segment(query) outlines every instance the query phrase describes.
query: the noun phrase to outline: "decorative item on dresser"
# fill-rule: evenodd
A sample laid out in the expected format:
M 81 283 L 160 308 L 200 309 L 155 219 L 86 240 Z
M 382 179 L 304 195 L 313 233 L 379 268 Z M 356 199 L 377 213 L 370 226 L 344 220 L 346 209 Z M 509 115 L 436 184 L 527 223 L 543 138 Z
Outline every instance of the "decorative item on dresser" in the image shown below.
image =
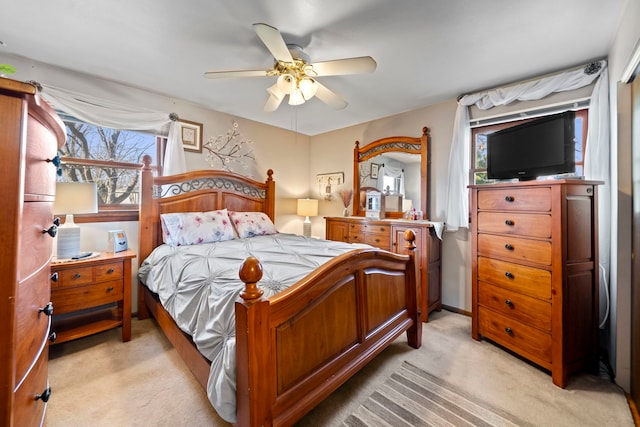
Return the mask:
M 597 209 L 597 187 L 602 182 L 579 180 L 545 180 L 471 186 L 472 206 L 472 337 L 477 340 L 484 337 L 515 352 L 551 372 L 553 383 L 560 387 L 566 387 L 568 374 L 583 368 L 598 369 L 598 306 L 599 289 Z
M 0 361 L 0 425 L 9 427 L 36 426 L 42 425 L 47 402 L 52 393 L 48 383 L 48 348 L 52 310 L 49 282 L 53 239 L 57 232 L 57 226 L 53 219 L 53 204 L 55 196 L 56 170 L 59 165 L 57 149 L 64 144 L 66 136 L 64 124 L 51 108 L 39 97 L 34 85 L 0 77 L 0 144 L 2 151 L 0 158 L 0 174 L 2 181 L 0 192 L 6 224 L 0 249 L 0 269 L 4 277 L 0 292 Z
M 136 257 L 135 252 L 128 250 L 118 252 L 94 253 L 98 256 L 64 262 L 56 262 L 52 263 L 51 288 L 51 299 L 56 309 L 52 323 L 52 330 L 56 335 L 56 344 L 122 326 L 122 341 L 129 341 L 131 337 L 131 259 Z
M 390 220 L 373 220 L 363 217 L 326 217 L 326 239 L 354 243 L 365 243 L 381 249 L 403 254 L 403 235 L 406 230 L 412 230 L 416 236 L 416 275 L 421 287 L 421 321 L 426 322 L 431 311 L 441 309 L 441 241 L 439 234 L 444 224 L 430 221 L 415 221 L 398 219 Z

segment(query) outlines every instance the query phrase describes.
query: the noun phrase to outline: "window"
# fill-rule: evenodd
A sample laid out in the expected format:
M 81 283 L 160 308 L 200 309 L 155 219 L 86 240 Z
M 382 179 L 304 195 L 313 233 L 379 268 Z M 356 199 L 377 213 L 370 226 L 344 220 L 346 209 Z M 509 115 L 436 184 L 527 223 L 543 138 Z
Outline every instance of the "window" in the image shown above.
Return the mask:
M 62 158 L 61 173 L 57 181 L 66 182 L 96 182 L 98 195 L 99 215 L 80 215 L 80 220 L 101 221 L 136 220 L 139 206 L 139 174 L 144 154 L 152 156 L 152 164 L 157 164 L 156 159 L 161 158 L 160 148 L 164 147 L 166 138 L 158 137 L 152 134 L 138 131 L 119 130 L 96 126 L 68 118 L 64 121 L 67 132 L 67 139 L 64 146 L 60 147 L 59 154 Z
M 527 122 L 533 119 L 526 119 L 472 128 L 471 136 L 472 140 L 471 148 L 472 152 L 470 178 L 470 182 L 477 184 L 489 183 L 493 181 L 487 178 L 487 135 L 497 131 L 503 129 Z M 575 138 L 576 142 L 575 153 L 576 175 L 583 175 L 584 167 L 584 150 L 586 146 L 587 129 L 588 121 L 588 109 L 576 110 L 575 125 Z

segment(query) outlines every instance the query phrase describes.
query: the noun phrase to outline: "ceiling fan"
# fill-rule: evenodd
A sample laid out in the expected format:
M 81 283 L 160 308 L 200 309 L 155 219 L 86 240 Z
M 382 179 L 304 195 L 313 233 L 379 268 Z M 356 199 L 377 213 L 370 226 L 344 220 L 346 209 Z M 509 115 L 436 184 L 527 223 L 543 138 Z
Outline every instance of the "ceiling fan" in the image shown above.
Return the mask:
M 335 75 L 342 75 L 374 72 L 377 64 L 374 59 L 369 56 L 358 57 L 311 63 L 308 55 L 304 53 L 301 47 L 293 44 L 286 44 L 278 29 L 263 23 L 252 24 L 256 33 L 276 60 L 273 68 L 265 69 L 226 71 L 211 71 L 203 73 L 206 78 L 278 77 L 276 83 L 267 89 L 269 97 L 264 106 L 265 112 L 272 112 L 276 110 L 287 95 L 289 96 L 288 104 L 293 105 L 300 105 L 314 96 L 333 108 L 342 109 L 347 106 L 347 101 L 317 81 L 316 77 Z

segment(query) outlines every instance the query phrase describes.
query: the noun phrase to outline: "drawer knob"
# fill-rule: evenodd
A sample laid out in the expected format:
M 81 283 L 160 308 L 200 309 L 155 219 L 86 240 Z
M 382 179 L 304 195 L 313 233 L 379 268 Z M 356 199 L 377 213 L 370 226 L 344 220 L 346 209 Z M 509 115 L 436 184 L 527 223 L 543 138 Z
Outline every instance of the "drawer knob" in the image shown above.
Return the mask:
M 515 278 L 513 274 L 512 273 L 507 271 L 506 273 L 505 271 L 505 276 L 510 279 L 514 279 Z
M 506 301 L 505 299 L 505 304 L 510 307 L 513 307 L 513 302 L 511 300 L 507 299 Z
M 512 251 L 514 250 L 514 248 L 511 244 L 507 243 L 506 245 L 505 243 L 505 249 Z
M 57 338 L 57 336 L 56 332 L 52 332 L 49 336 L 48 338 L 51 343 L 55 342 Z
M 75 273 L 73 277 L 75 279 L 77 279 L 81 278 L 81 274 L 77 273 Z
M 49 163 L 52 163 L 56 168 L 56 172 L 58 176 L 62 176 L 62 169 L 60 168 L 61 162 L 61 157 L 58 155 L 57 155 L 52 159 L 47 159 L 45 160 Z
M 57 233 L 57 227 L 54 223 L 54 225 L 52 225 L 47 229 L 43 229 L 42 232 L 44 235 L 45 233 L 52 237 L 56 237 Z
M 108 287 L 107 290 L 107 292 L 110 292 L 114 290 L 114 288 L 112 287 Z
M 514 202 L 515 198 L 512 196 L 506 196 L 505 199 L 505 201 L 510 202 Z
M 39 313 L 44 313 L 45 315 L 50 316 L 53 314 L 53 306 L 52 302 L 48 302 L 45 306 L 39 309 Z
M 47 387 L 41 394 L 37 394 L 35 398 L 35 400 L 41 400 L 46 403 L 49 401 L 51 394 L 51 388 L 49 387 Z
M 506 333 L 510 335 L 513 335 L 513 332 L 511 328 L 510 327 L 506 327 L 505 330 Z
M 509 219 L 508 218 L 505 222 L 506 225 L 508 226 L 512 226 L 514 225 L 514 221 L 513 221 Z
M 58 282 L 59 278 L 59 276 L 58 272 L 56 272 L 52 274 L 50 278 L 52 282 Z
M 110 268 L 107 272 L 107 274 L 111 274 L 114 273 L 115 270 L 112 268 Z

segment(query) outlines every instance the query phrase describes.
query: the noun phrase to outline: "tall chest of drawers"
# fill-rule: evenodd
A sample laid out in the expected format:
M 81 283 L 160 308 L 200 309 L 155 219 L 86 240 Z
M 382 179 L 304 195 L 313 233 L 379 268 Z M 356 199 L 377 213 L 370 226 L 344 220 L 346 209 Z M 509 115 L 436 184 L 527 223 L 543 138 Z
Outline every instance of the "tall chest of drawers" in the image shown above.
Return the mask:
M 600 182 L 577 180 L 551 180 L 471 186 L 472 276 L 472 337 L 477 340 L 484 337 L 551 371 L 553 383 L 564 388 L 569 374 L 580 369 L 597 367 L 598 355 L 598 268 L 597 187 Z
M 416 236 L 415 244 L 417 249 L 416 262 L 416 275 L 421 287 L 421 320 L 426 322 L 431 311 L 440 310 L 442 306 L 441 289 L 441 241 L 437 236 L 433 225 L 426 221 L 411 221 L 398 219 L 388 220 L 374 220 L 363 217 L 326 217 L 326 239 L 354 243 L 364 243 L 378 248 L 397 253 L 404 253 L 404 231 L 408 229 L 413 230 Z
M 0 425 L 10 427 L 42 425 L 46 404 L 51 392 L 47 382 L 48 348 L 52 309 L 50 302 L 50 264 L 53 238 L 56 230 L 52 217 L 56 175 L 55 157 L 59 146 L 65 142 L 65 127 L 52 109 L 37 96 L 33 85 L 0 77 L 0 146 L 2 150 L 0 157 L 0 174 L 2 181 L 0 189 L 5 224 L 0 252 L 0 268 L 3 278 L 0 288 L 0 397 Z

